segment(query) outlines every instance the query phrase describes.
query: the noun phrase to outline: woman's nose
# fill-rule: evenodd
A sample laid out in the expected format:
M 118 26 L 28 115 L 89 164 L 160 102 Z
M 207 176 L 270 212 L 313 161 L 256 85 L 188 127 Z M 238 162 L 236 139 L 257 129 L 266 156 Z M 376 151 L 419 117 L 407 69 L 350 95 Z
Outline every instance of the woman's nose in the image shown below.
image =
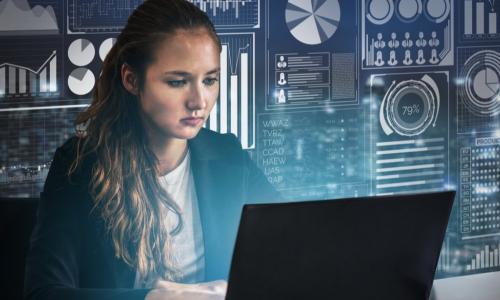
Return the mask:
M 193 85 L 192 89 L 191 87 L 191 91 L 187 104 L 189 109 L 192 110 L 198 110 L 205 109 L 207 104 L 203 90 L 203 87 L 199 85 Z

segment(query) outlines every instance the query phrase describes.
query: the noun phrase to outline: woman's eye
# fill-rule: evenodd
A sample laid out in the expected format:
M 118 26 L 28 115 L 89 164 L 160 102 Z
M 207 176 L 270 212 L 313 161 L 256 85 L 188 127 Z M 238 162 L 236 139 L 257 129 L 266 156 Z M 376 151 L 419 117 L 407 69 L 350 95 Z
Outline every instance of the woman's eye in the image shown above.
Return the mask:
M 167 83 L 169 86 L 174 87 L 181 87 L 186 84 L 186 80 L 168 80 Z
M 205 84 L 210 86 L 214 84 L 219 80 L 216 78 L 207 78 L 204 80 L 204 84 Z

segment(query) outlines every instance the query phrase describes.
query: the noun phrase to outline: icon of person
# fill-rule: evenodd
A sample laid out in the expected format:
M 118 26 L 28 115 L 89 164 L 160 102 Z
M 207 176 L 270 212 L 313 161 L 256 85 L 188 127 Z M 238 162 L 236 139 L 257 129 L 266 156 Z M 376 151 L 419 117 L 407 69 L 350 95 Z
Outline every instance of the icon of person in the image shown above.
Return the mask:
M 416 46 L 420 48 L 425 47 L 427 43 L 427 42 L 424 38 L 424 34 L 423 32 L 419 32 L 417 41 L 416 42 Z
M 284 89 L 280 89 L 279 91 L 277 102 L 278 103 L 283 104 L 281 103 L 286 103 L 286 97 Z
M 413 46 L 413 42 L 410 38 L 410 34 L 409 32 L 405 32 L 404 37 L 405 38 L 402 42 L 402 46 L 405 48 L 411 48 Z
M 284 85 L 288 82 L 287 81 L 285 77 L 285 73 L 281 72 L 279 76 L 280 77 L 278 81 L 278 85 Z
M 385 41 L 383 41 L 383 37 L 382 33 L 378 33 L 377 36 L 377 41 L 374 42 L 374 47 L 378 49 L 383 49 L 385 46 Z
M 277 67 L 280 69 L 286 68 L 287 67 L 287 63 L 284 56 L 281 55 L 279 58 L 279 61 L 277 63 Z
M 388 43 L 388 45 L 389 47 L 394 49 L 399 47 L 399 41 L 397 39 L 397 34 L 394 32 L 392 32 L 391 35 L 391 39 Z
M 440 43 L 439 39 L 437 39 L 437 35 L 436 31 L 432 31 L 431 35 L 431 39 L 429 41 L 429 46 L 432 47 L 438 47 Z

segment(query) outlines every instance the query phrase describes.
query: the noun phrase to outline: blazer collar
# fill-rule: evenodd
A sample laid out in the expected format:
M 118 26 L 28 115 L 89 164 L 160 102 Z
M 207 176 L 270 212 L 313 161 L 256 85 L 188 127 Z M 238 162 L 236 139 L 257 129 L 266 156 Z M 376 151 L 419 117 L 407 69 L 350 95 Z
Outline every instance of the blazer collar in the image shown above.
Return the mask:
M 214 160 L 223 159 L 225 156 L 225 149 L 220 146 L 217 142 L 215 138 L 210 137 L 215 134 L 204 128 L 202 128 L 197 135 L 192 139 L 188 140 L 188 145 L 191 152 L 192 157 L 198 160 Z

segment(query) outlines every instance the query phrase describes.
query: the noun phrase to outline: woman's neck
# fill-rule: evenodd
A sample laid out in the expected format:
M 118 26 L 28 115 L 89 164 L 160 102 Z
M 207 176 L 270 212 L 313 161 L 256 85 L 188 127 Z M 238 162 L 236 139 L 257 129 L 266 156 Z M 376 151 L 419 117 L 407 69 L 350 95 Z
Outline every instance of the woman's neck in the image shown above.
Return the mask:
M 154 139 L 151 142 L 152 149 L 156 156 L 159 161 L 159 167 L 160 175 L 162 176 L 168 173 L 180 165 L 184 158 L 187 152 L 187 140 L 183 139 L 171 138 L 162 140 Z

